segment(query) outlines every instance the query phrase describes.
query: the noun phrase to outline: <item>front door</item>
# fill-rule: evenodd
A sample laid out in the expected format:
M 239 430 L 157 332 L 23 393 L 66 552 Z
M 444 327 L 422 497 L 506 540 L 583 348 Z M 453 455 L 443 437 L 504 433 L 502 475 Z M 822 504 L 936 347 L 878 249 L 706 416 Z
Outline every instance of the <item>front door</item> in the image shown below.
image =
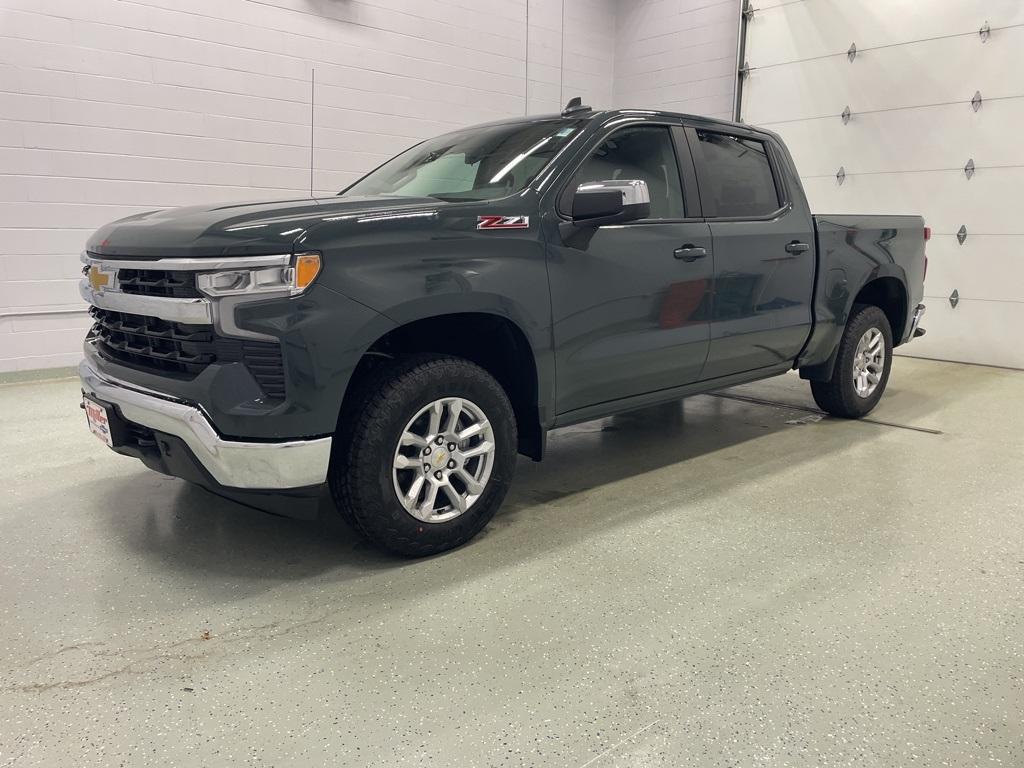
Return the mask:
M 709 317 L 712 264 L 710 229 L 702 220 L 687 220 L 677 145 L 670 126 L 642 123 L 620 128 L 604 138 L 567 185 L 566 202 L 579 184 L 587 181 L 641 179 L 647 183 L 651 198 L 650 218 L 626 224 L 599 227 L 565 243 L 557 242 L 550 247 L 549 269 L 556 362 L 558 414 L 562 414 L 585 407 L 699 381 L 709 346 Z M 684 139 L 678 151 L 688 152 Z

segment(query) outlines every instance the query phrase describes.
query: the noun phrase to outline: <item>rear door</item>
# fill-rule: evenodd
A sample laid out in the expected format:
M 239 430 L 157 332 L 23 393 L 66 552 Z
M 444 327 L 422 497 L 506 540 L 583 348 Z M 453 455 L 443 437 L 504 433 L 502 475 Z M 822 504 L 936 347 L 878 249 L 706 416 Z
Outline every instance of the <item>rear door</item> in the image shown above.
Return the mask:
M 647 183 L 651 198 L 651 214 L 647 220 L 580 230 L 568 243 L 560 238 L 549 244 L 549 271 L 558 384 L 557 409 L 560 414 L 602 403 L 694 382 L 700 378 L 709 345 L 709 290 L 711 278 L 711 241 L 708 225 L 701 219 L 695 176 L 682 126 L 638 119 L 618 120 L 618 127 L 610 128 L 599 136 L 559 193 L 557 208 L 562 220 L 571 208 L 571 198 L 579 184 L 587 181 L 641 179 Z
M 689 125 L 686 130 L 697 172 L 703 211 L 710 227 L 714 255 L 713 296 L 711 311 L 710 350 L 702 378 L 709 379 L 777 365 L 796 358 L 810 330 L 815 268 L 812 219 L 804 204 L 795 205 L 790 187 L 782 175 L 783 159 L 767 137 L 740 129 L 724 130 Z

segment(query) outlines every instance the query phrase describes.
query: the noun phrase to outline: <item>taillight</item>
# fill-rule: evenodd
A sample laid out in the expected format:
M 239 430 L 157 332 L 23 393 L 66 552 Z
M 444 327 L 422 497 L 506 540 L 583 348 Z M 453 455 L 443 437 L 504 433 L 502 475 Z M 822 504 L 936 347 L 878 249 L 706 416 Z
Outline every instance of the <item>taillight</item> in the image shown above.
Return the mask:
M 931 228 L 925 225 L 923 232 L 925 242 L 929 241 L 931 237 Z

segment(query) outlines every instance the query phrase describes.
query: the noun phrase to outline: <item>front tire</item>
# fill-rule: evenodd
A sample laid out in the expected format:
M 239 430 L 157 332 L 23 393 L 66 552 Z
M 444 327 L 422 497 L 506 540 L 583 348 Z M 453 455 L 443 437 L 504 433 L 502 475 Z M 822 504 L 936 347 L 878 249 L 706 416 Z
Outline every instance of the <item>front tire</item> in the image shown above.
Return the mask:
M 860 418 L 869 413 L 877 404 L 885 390 L 890 373 L 892 357 L 892 333 L 887 316 L 880 308 L 872 305 L 855 305 L 840 341 L 832 377 L 827 381 L 811 381 L 812 394 L 817 405 L 831 415 L 844 418 Z
M 328 479 L 335 501 L 345 518 L 373 543 L 404 556 L 425 556 L 449 550 L 470 540 L 487 524 L 499 508 L 509 488 L 516 461 L 517 432 L 514 411 L 502 386 L 482 368 L 464 359 L 434 355 L 391 361 L 373 375 L 373 386 L 366 387 L 348 429 L 343 430 L 345 443 L 333 456 Z

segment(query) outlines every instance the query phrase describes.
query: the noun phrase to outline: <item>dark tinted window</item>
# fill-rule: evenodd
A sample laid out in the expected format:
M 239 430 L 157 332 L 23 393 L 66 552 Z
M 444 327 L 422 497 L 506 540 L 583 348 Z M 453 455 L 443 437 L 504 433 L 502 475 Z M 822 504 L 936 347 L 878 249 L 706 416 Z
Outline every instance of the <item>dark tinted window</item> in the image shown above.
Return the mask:
M 710 185 L 710 196 L 715 201 L 718 217 L 754 217 L 766 215 L 778 210 L 780 203 L 765 145 L 759 141 L 713 132 L 697 131 L 706 171 L 706 183 Z
M 604 141 L 578 171 L 570 187 L 574 191 L 581 183 L 608 180 L 642 179 L 647 183 L 651 200 L 650 219 L 684 218 L 683 197 L 676 156 L 668 128 L 663 126 L 633 126 L 617 131 Z

